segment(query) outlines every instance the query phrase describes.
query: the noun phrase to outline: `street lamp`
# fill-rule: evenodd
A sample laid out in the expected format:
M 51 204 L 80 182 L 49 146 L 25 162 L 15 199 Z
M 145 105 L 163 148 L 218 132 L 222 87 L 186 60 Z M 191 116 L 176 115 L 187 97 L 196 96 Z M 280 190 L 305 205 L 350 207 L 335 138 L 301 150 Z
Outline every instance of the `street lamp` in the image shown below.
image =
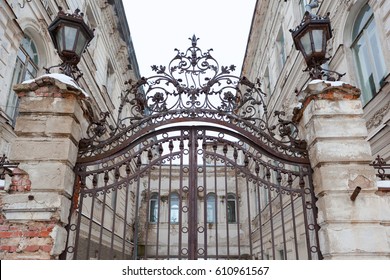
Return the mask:
M 64 74 L 74 78 L 74 74 L 79 72 L 77 65 L 81 58 L 82 54 L 94 36 L 93 31 L 83 20 L 83 15 L 78 8 L 73 14 L 65 13 L 59 6 L 59 11 L 57 16 L 51 24 L 49 25 L 48 30 L 57 51 L 62 61 L 62 64 L 45 69 L 48 73 L 52 67 L 60 67 Z M 79 76 L 74 79 L 79 79 Z
M 304 71 L 309 71 L 310 75 L 312 79 L 322 79 L 324 75 L 324 71 L 337 74 L 339 79 L 344 75 L 321 67 L 321 65 L 330 59 L 326 57 L 326 51 L 327 41 L 332 38 L 332 31 L 329 17 L 329 13 L 324 17 L 318 16 L 306 11 L 300 25 L 293 30 L 290 29 L 296 49 L 300 51 L 304 57 L 308 68 Z

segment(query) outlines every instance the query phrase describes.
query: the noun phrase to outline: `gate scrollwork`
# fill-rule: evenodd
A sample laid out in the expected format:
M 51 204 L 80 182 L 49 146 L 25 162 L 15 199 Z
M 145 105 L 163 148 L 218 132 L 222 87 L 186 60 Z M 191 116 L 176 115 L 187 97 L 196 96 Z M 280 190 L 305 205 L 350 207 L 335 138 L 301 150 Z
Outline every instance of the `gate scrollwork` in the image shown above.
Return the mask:
M 184 53 L 176 49 L 177 54 L 170 62 L 168 67 L 153 65 L 152 69 L 157 75 L 135 81 L 130 80 L 126 82 L 128 87 L 122 94 L 118 115 L 115 125 L 109 125 L 107 121 L 108 113 L 101 113 L 101 119 L 91 124 L 88 130 L 88 137 L 81 141 L 80 150 L 80 157 L 84 158 L 103 154 L 112 149 L 118 147 L 146 127 L 182 121 L 190 121 L 209 122 L 210 118 L 216 122 L 231 124 L 244 130 L 260 141 L 269 149 L 287 157 L 303 159 L 307 157 L 305 142 L 299 139 L 296 124 L 283 118 L 285 112 L 275 111 L 271 117 L 266 104 L 267 95 L 261 88 L 261 84 L 259 78 L 254 84 L 245 77 L 239 77 L 232 74 L 236 67 L 233 65 L 221 67 L 211 54 L 212 48 L 204 53 L 197 45 L 198 38 L 194 35 L 191 39 L 191 45 Z

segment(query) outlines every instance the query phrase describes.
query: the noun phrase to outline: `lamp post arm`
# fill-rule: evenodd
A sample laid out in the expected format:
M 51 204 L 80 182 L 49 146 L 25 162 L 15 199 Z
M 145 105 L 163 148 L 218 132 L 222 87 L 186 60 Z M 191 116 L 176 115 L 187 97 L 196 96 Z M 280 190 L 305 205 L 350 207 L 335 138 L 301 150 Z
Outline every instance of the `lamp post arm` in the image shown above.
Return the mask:
M 318 7 L 319 5 L 318 0 L 312 0 L 310 3 L 305 5 L 305 11 L 309 12 L 310 14 L 311 12 L 311 10 Z

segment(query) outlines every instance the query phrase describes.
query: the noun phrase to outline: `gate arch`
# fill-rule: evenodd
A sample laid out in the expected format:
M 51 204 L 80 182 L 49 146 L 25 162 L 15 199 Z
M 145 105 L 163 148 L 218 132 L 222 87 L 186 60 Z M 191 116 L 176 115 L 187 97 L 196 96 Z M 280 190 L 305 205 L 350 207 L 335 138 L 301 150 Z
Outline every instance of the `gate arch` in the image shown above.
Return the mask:
M 79 157 L 75 169 L 76 179 L 66 252 L 67 258 L 82 259 L 199 259 L 321 259 L 318 238 L 317 215 L 311 177 L 311 170 L 304 141 L 299 140 L 297 127 L 291 122 L 283 119 L 284 112 L 275 112 L 273 118 L 269 117 L 265 101 L 266 95 L 260 90 L 260 84 L 253 84 L 246 79 L 233 76 L 234 66 L 220 68 L 209 51 L 204 53 L 197 47 L 197 39 L 194 35 L 191 39 L 192 45 L 186 52 L 178 52 L 167 68 L 152 66 L 158 75 L 135 82 L 129 81 L 129 89 L 124 92 L 118 117 L 115 126 L 107 124 L 108 114 L 103 114 L 101 120 L 92 124 L 88 131 L 89 137 L 80 143 Z

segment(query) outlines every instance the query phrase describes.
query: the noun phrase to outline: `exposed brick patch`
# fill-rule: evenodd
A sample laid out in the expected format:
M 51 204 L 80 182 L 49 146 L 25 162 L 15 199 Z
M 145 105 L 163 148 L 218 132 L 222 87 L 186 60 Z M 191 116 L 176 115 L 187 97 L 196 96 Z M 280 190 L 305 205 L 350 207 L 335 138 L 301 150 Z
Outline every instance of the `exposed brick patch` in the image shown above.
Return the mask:
M 45 252 L 50 252 L 51 251 L 53 246 L 51 245 L 42 245 L 44 246 L 40 246 L 40 249 Z
M 30 246 L 26 246 L 24 249 L 24 251 L 29 252 L 37 252 L 40 248 L 40 246 L 36 245 L 28 245 Z
M 35 223 L 23 224 L 11 223 L 13 224 L 4 224 L 0 225 L 0 259 L 50 259 L 51 257 L 50 253 L 53 246 L 53 240 L 50 235 L 56 224 L 52 223 L 36 222 Z
M 10 191 L 15 192 L 26 192 L 31 190 L 31 181 L 30 181 L 28 173 L 21 169 L 17 168 L 16 167 L 13 171 L 10 188 Z

